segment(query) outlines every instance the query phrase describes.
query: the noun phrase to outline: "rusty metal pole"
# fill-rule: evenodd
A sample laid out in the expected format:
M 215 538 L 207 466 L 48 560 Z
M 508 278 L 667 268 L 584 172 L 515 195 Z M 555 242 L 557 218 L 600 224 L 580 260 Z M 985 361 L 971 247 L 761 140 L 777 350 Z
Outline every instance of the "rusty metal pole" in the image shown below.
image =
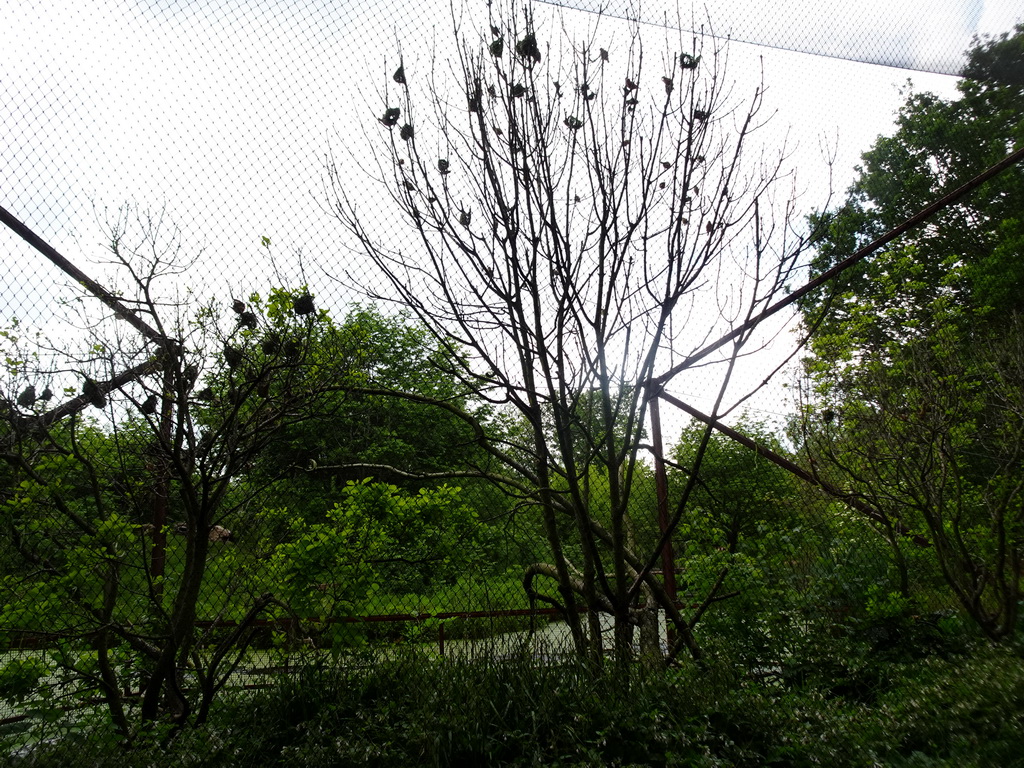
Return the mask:
M 130 324 L 147 338 L 163 346 L 167 345 L 170 340 L 142 320 L 137 312 L 124 304 L 121 299 L 92 279 L 74 265 L 11 213 L 0 205 L 0 221 L 25 240 L 29 244 L 88 291 L 113 310 L 116 315 Z
M 660 394 L 656 393 L 649 400 L 653 449 L 655 464 L 655 479 L 659 529 L 665 542 L 661 552 L 662 574 L 665 593 L 673 603 L 677 603 L 677 592 L 674 553 L 670 537 L 665 537 L 669 527 L 669 506 L 666 465 L 664 458 L 659 402 Z M 674 641 L 671 629 L 667 627 L 667 641 L 670 648 Z

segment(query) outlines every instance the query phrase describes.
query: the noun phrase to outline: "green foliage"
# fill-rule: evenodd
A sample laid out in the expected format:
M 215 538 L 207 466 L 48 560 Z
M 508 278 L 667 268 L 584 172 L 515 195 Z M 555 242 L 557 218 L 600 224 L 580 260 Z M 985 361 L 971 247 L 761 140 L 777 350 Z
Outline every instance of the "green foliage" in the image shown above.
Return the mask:
M 191 320 L 190 346 L 160 360 L 168 369 L 110 393 L 104 428 L 77 413 L 29 440 L 19 439 L 4 456 L 2 505 L 5 539 L 0 565 L 0 639 L 12 643 L 43 638 L 49 648 L 91 644 L 92 656 L 69 650 L 54 657 L 51 672 L 68 675 L 67 689 L 82 701 L 97 697 L 106 703 L 112 722 L 130 739 L 142 721 L 154 721 L 165 705 L 201 722 L 225 672 L 257 635 L 253 622 L 260 618 L 341 618 L 369 607 L 374 596 L 384 591 L 425 595 L 453 584 L 485 556 L 481 542 L 494 543 L 462 488 L 407 481 L 405 487 L 369 482 L 366 464 L 390 461 L 396 474 L 462 468 L 471 455 L 460 420 L 432 406 L 394 398 L 393 390 L 469 407 L 444 372 L 456 353 L 404 318 L 386 318 L 371 308 L 355 308 L 340 327 L 303 287 L 235 300 L 230 308 L 204 307 Z M 325 623 L 317 641 L 338 649 L 359 640 L 347 623 Z M 150 694 L 174 675 L 187 702 Z M 141 710 L 121 692 L 139 679 L 145 703 Z M 346 483 L 346 466 L 356 463 L 355 478 Z M 315 474 L 317 463 L 332 465 L 330 472 Z M 165 524 L 153 526 L 159 509 Z
M 800 536 L 799 517 L 795 506 L 797 483 L 789 473 L 726 436 L 716 432 L 711 437 L 697 476 L 697 483 L 689 499 L 677 532 L 679 563 L 683 570 L 688 592 L 698 594 L 713 583 L 723 571 L 728 572 L 723 591 L 758 592 L 771 586 L 766 570 L 775 562 L 795 558 Z M 685 429 L 672 453 L 672 460 L 680 467 L 692 467 L 698 446 L 703 437 L 704 426 L 692 425 Z M 761 444 L 779 453 L 785 451 L 764 424 L 751 422 L 738 425 L 737 429 Z M 688 473 L 678 471 L 671 476 L 669 485 L 677 495 L 688 480 Z
M 1024 200 L 1024 172 L 1019 165 L 998 176 L 968 198 L 938 214 L 927 223 L 840 276 L 829 294 L 810 298 L 802 305 L 809 324 L 825 313 L 813 343 L 816 355 L 824 361 L 842 359 L 844 351 L 872 349 L 920 335 L 949 322 L 949 316 L 934 317 L 936 304 L 958 307 L 965 322 L 953 323 L 963 333 L 980 320 L 993 325 L 1024 308 L 1020 292 L 1023 241 L 1020 214 Z M 965 79 L 959 83 L 960 98 L 947 101 L 928 93 L 910 95 L 899 115 L 896 135 L 882 138 L 867 153 L 844 207 L 812 217 L 812 224 L 823 230 L 814 266 L 819 273 L 991 165 L 1024 140 L 1024 88 L 994 80 L 988 73 L 1006 63 L 1024 39 L 1024 26 L 1011 35 L 981 43 L 971 51 Z
M 979 653 L 953 666 L 933 657 L 908 668 L 906 677 L 880 698 L 880 714 L 892 723 L 884 732 L 892 739 L 895 750 L 903 756 L 926 755 L 953 760 L 960 756 L 972 756 L 977 765 L 1024 765 L 1019 748 L 1024 732 L 1024 678 L 1021 673 L 1021 657 L 1008 654 Z
M 406 393 L 447 402 L 456 407 L 467 407 L 467 397 L 450 374 L 458 353 L 429 337 L 425 330 L 402 315 L 386 316 L 374 307 L 359 306 L 352 308 L 338 326 L 321 323 L 321 336 L 316 340 L 314 358 L 324 360 L 341 373 L 334 383 L 334 394 L 323 402 L 315 420 L 288 426 L 258 459 L 256 481 L 263 475 L 278 476 L 283 469 L 289 469 L 295 486 L 286 492 L 291 496 L 306 499 L 313 510 L 329 499 L 337 478 L 356 479 L 386 472 L 389 468 L 409 473 L 436 472 L 464 466 L 475 456 L 470 433 L 459 419 L 434 406 L 387 394 Z M 292 501 L 293 512 L 302 513 Z M 296 470 L 311 470 L 302 475 Z
M 129 752 L 118 748 L 114 735 L 101 729 L 79 732 L 33 750 L 34 766 L 62 765 L 74 754 L 77 766 L 138 766 L 183 762 L 195 766 L 278 765 L 326 766 L 349 765 L 487 765 L 814 766 L 1019 766 L 1024 764 L 1018 748 L 1024 732 L 1024 671 L 1017 654 L 980 649 L 973 658 L 931 659 L 887 666 L 874 703 L 855 701 L 812 683 L 790 690 L 767 686 L 718 663 L 655 673 L 634 670 L 627 683 L 617 674 L 587 675 L 575 665 L 538 664 L 527 658 L 436 661 L 413 652 L 368 666 L 310 667 L 272 690 L 225 700 L 206 730 L 185 732 L 167 746 L 141 744 Z
M 805 455 L 833 485 L 877 509 L 876 524 L 901 572 L 899 590 L 906 598 L 914 583 L 928 584 L 940 572 L 950 591 L 989 637 L 997 639 L 1016 632 L 1024 542 L 1024 510 L 1019 499 L 1019 447 L 1024 430 L 1021 293 L 1024 240 L 1019 212 L 1024 208 L 1024 169 L 1018 164 L 986 183 L 973 194 L 839 276 L 825 293 L 806 299 L 802 306 L 814 356 L 805 361 L 814 396 L 799 437 Z M 880 139 L 868 153 L 844 207 L 811 220 L 823 232 L 814 266 L 819 273 L 997 161 L 1024 140 L 1024 89 L 1005 74 L 1018 66 L 1024 26 L 1012 34 L 981 42 L 973 49 L 956 99 L 944 100 L 930 94 L 912 94 L 900 112 L 896 134 Z M 927 558 L 908 542 L 930 549 Z
M 459 488 L 445 486 L 408 493 L 392 485 L 353 480 L 340 490 L 340 498 L 319 522 L 310 522 L 283 509 L 266 511 L 260 516 L 269 535 L 260 548 L 274 552 L 266 561 L 265 584 L 276 588 L 300 617 L 337 618 L 370 608 L 376 593 L 424 592 L 454 582 L 481 554 L 476 544 L 477 524 L 475 512 L 465 503 Z
M 834 485 L 847 488 L 867 500 L 890 522 L 887 534 L 895 556 L 904 559 L 904 591 L 911 582 L 910 566 L 928 568 L 927 558 L 914 547 L 930 549 L 933 572 L 939 568 L 950 590 L 992 638 L 1013 634 L 1020 588 L 1020 559 L 1024 550 L 1023 510 L 1019 497 L 1019 445 L 1024 432 L 1022 328 L 1018 320 L 1004 322 L 1000 338 L 976 336 L 969 346 L 950 341 L 948 335 L 930 335 L 892 347 L 890 360 L 865 359 L 839 390 L 826 390 L 836 418 L 807 430 L 806 450 Z M 828 385 L 830 381 L 821 373 L 817 382 Z
M 46 663 L 36 657 L 15 657 L 8 661 L 0 669 L 0 700 L 8 704 L 17 704 L 23 702 L 31 696 L 38 695 L 41 680 L 48 675 L 50 671 Z
M 706 555 L 717 546 L 733 554 L 741 550 L 759 546 L 761 539 L 771 531 L 789 528 L 794 521 L 795 513 L 793 505 L 797 482 L 788 472 L 720 433 L 714 432 L 698 474 L 699 481 L 689 502 L 687 513 L 679 535 L 688 547 Z M 672 454 L 673 462 L 682 467 L 691 467 L 705 428 L 700 425 L 693 425 L 684 430 Z M 781 454 L 786 454 L 778 439 L 765 424 L 741 420 L 736 429 L 765 447 Z M 669 484 L 678 489 L 686 483 L 686 476 L 679 472 Z

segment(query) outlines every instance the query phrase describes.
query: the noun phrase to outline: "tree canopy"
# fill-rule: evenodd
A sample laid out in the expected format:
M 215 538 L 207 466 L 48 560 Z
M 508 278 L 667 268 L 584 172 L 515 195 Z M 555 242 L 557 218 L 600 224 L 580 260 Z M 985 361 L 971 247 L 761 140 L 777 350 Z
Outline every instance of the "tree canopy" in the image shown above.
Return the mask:
M 879 509 L 907 588 L 906 560 L 901 543 L 908 539 L 934 550 L 934 559 L 953 593 L 985 633 L 996 640 L 1016 630 L 1024 550 L 1024 511 L 1019 473 L 1021 437 L 1024 433 L 1024 375 L 1021 314 L 1024 309 L 1024 169 L 1018 163 L 990 180 L 969 196 L 839 276 L 824 292 L 803 301 L 804 323 L 811 332 L 811 355 L 805 360 L 813 392 L 804 428 L 805 446 L 829 481 Z M 824 232 L 813 267 L 818 274 L 1024 144 L 1024 85 L 1004 75 L 1020 69 L 1024 32 L 1022 25 L 1011 35 L 977 42 L 954 100 L 912 93 L 900 111 L 895 134 L 879 139 L 868 153 L 843 207 L 811 217 Z
M 828 291 L 804 302 L 803 307 L 809 324 L 824 316 L 814 338 L 815 355 L 831 362 L 844 359 L 857 350 L 880 350 L 890 342 L 899 343 L 939 324 L 970 329 L 980 322 L 993 327 L 1024 307 L 1024 258 L 1024 169 L 1019 164 L 996 177 L 972 194 L 853 269 L 847 270 Z M 998 161 L 1024 142 L 1024 85 L 999 79 L 992 73 L 1019 70 L 1024 28 L 1020 25 L 1014 34 L 978 43 L 971 53 L 955 99 L 944 99 L 929 93 L 911 93 L 900 111 L 894 135 L 880 138 L 865 155 L 844 206 L 812 216 L 812 224 L 823 232 L 812 267 L 816 275 Z
M 452 372 L 475 397 L 507 410 L 521 427 L 514 440 L 477 425 L 480 443 L 501 469 L 488 478 L 542 520 L 550 556 L 528 568 L 524 581 L 530 596 L 556 606 L 569 625 L 577 651 L 600 664 L 604 644 L 596 613 L 610 614 L 615 627 L 610 647 L 620 663 L 631 657 L 635 626 L 648 627 L 655 602 L 666 611 L 679 641 L 670 654 L 685 648 L 699 657 L 692 624 L 652 572 L 665 537 L 643 552 L 630 518 L 634 492 L 644 486 L 643 442 L 651 380 L 665 381 L 694 363 L 686 357 L 718 337 L 733 341 L 717 359 L 723 398 L 732 368 L 752 334 L 746 325 L 783 293 L 805 242 L 790 240 L 791 201 L 781 201 L 786 151 L 756 156 L 756 133 L 763 124 L 764 86 L 757 83 L 741 104 L 727 77 L 725 47 L 698 35 L 681 34 L 656 53 L 647 50 L 637 27 L 628 28 L 625 45 L 597 28 L 587 37 L 516 2 L 488 9 L 487 25 L 468 19 L 454 20 L 456 42 L 439 58 L 453 61 L 450 71 L 423 76 L 412 61 L 395 60 L 368 143 L 353 155 L 371 154 L 389 227 L 376 227 L 366 206 L 356 206 L 348 171 L 332 159 L 328 165 L 334 212 L 384 280 L 389 297 L 405 306 L 437 339 L 454 340 L 467 355 Z

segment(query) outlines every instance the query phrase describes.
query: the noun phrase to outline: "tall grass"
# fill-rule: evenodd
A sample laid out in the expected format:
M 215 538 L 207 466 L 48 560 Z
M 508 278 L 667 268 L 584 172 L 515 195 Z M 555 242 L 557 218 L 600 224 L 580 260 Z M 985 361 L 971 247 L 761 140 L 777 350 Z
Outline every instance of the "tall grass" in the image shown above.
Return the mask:
M 309 768 L 324 766 L 558 766 L 583 765 L 716 766 L 1024 766 L 1024 666 L 1019 652 L 984 647 L 967 656 L 925 658 L 892 664 L 872 701 L 840 695 L 833 681 L 768 686 L 723 661 L 656 672 L 635 668 L 625 677 L 608 669 L 595 673 L 571 663 L 544 665 L 529 657 L 437 660 L 411 649 L 401 656 L 338 667 L 309 667 L 271 690 L 226 698 L 207 728 L 124 748 L 103 729 L 80 730 L 56 744 L 40 746 L 18 762 L 38 766 L 281 766 Z

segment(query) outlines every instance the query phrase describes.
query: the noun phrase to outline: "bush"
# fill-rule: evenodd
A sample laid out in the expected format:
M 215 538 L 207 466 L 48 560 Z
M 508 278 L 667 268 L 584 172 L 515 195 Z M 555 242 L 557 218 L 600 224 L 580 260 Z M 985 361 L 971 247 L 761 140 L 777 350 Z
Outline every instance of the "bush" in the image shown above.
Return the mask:
M 1024 766 L 1024 670 L 1019 653 L 982 646 L 969 658 L 928 657 L 890 666 L 884 676 L 888 683 L 871 704 L 837 695 L 828 686 L 770 687 L 727 664 L 714 662 L 659 672 L 634 668 L 623 675 L 609 668 L 594 673 L 573 663 L 545 665 L 527 656 L 512 659 L 434 660 L 413 650 L 385 661 L 368 657 L 342 668 L 309 667 L 271 690 L 225 698 L 207 728 L 183 732 L 170 742 L 163 733 L 129 751 L 118 747 L 116 735 L 102 730 L 74 733 L 60 743 L 36 746 L 22 762 L 34 766 L 249 766 L 467 766 L 472 765 L 829 766 Z

